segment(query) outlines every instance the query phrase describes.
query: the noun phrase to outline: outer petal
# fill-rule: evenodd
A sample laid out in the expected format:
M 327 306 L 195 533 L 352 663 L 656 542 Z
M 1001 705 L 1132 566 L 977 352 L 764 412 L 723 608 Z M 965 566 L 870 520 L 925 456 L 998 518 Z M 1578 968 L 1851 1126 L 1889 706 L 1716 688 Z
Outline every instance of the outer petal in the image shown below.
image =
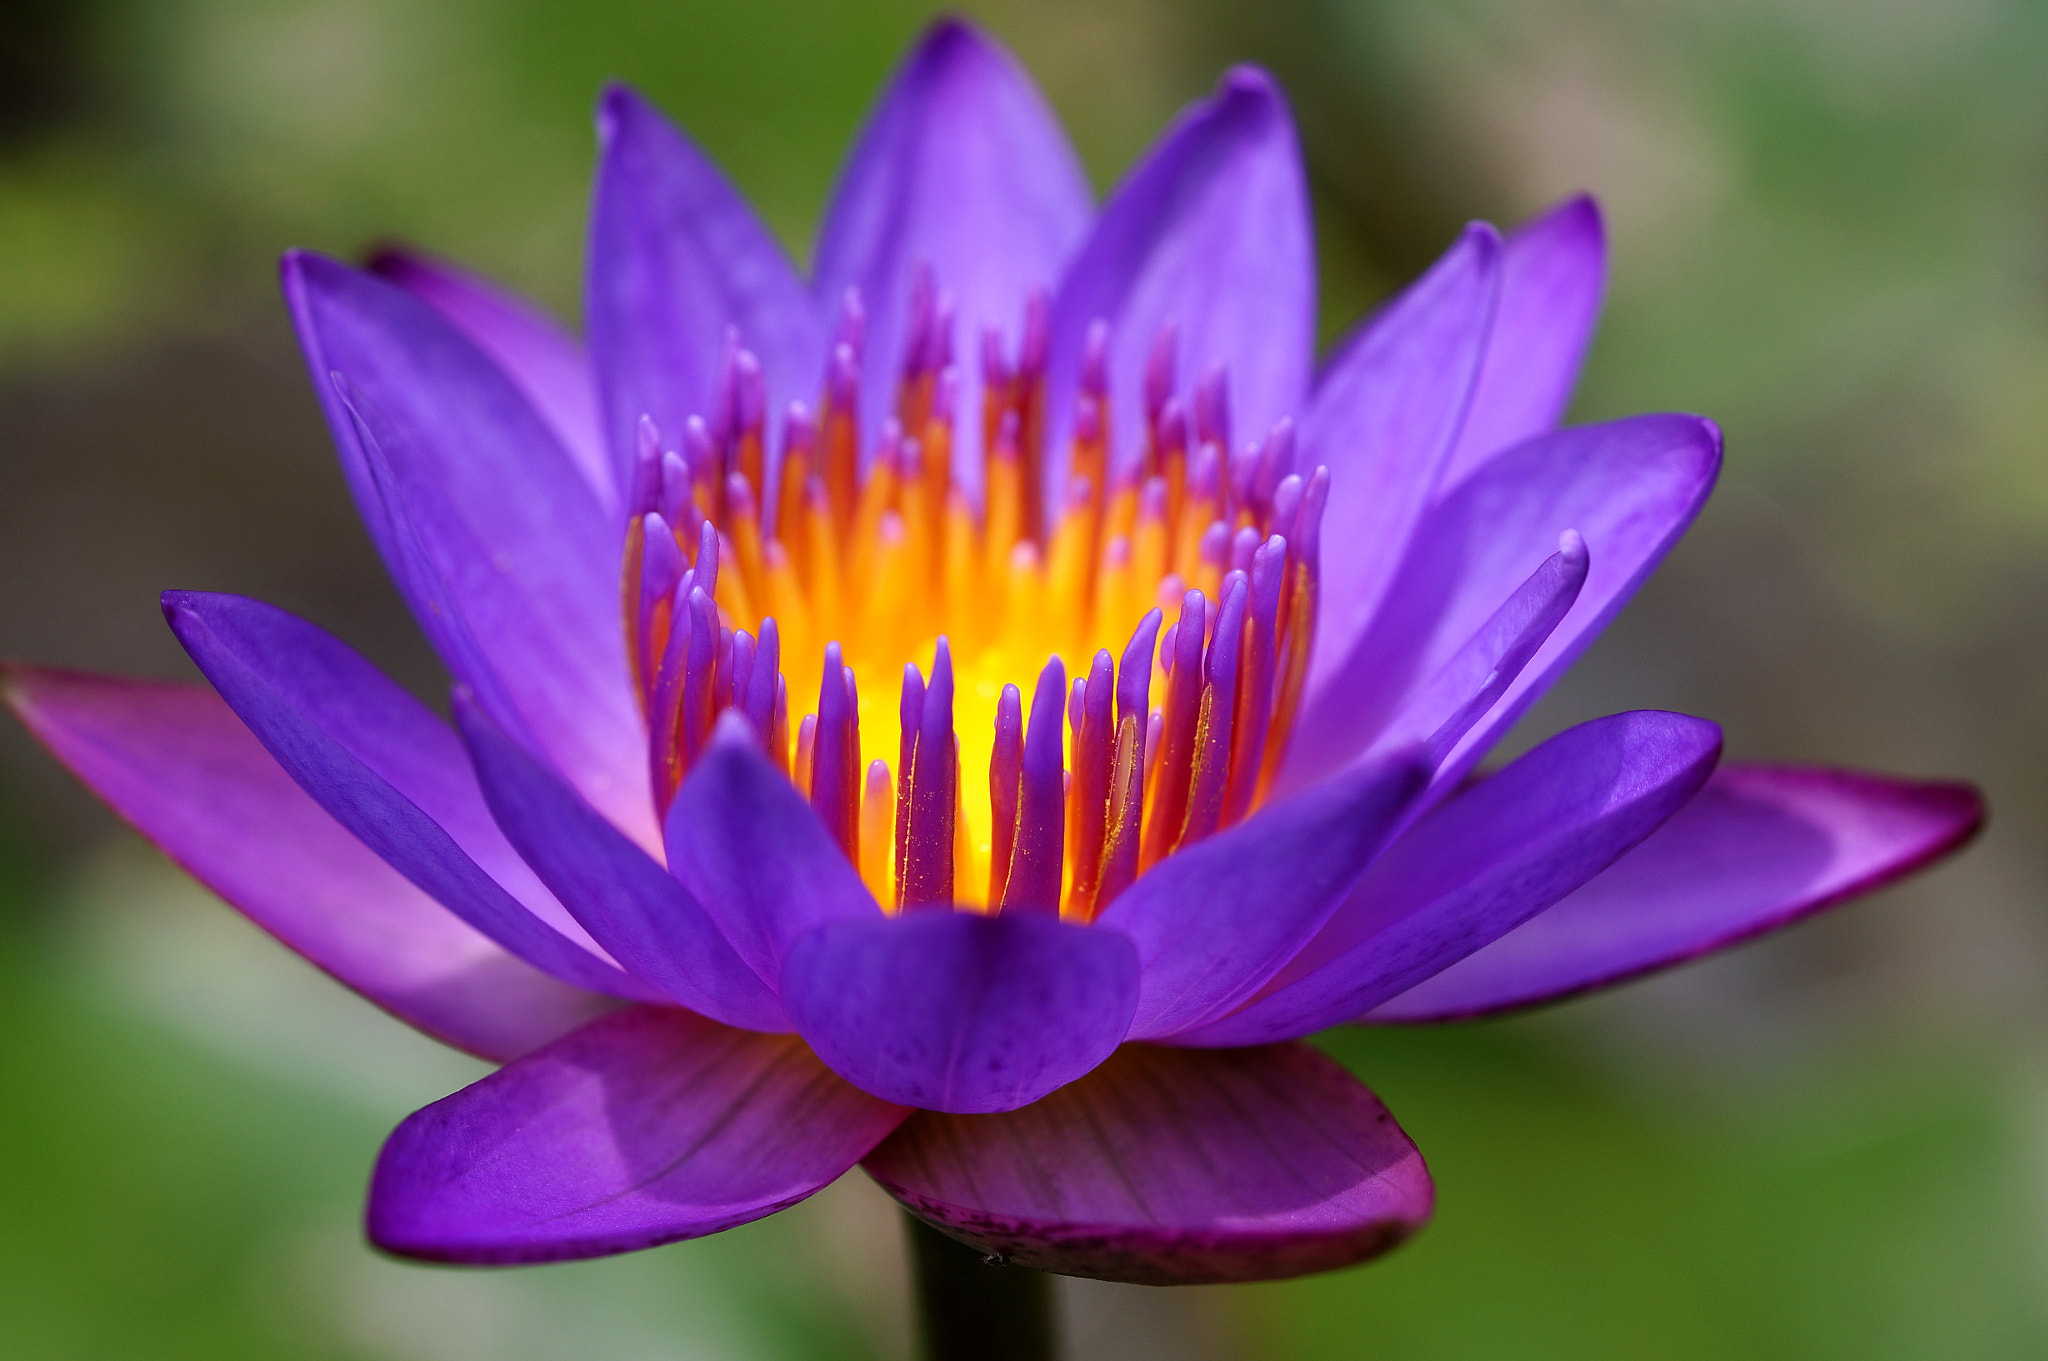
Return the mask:
M 916 268 L 929 265 L 937 286 L 953 297 L 957 309 L 954 342 L 970 361 L 960 365 L 962 413 L 980 411 L 982 374 L 972 357 L 985 328 L 1000 328 L 1014 348 L 1027 297 L 1035 288 L 1050 293 L 1088 225 L 1092 204 L 1087 182 L 1055 119 L 1023 69 L 991 39 L 959 18 L 937 21 L 903 63 L 860 135 L 837 187 L 820 235 L 815 274 L 820 306 L 835 309 L 847 288 L 859 288 L 869 319 L 860 398 L 868 447 L 882 418 L 892 410 L 905 353 L 910 288 Z M 967 486 L 979 484 L 982 424 L 963 418 L 955 429 L 954 462 Z
M 703 905 L 675 878 L 491 724 L 466 695 L 457 692 L 455 714 L 492 813 L 519 853 L 596 941 L 636 977 L 654 985 L 669 1000 L 729 1025 L 755 1030 L 786 1031 L 791 1028 L 772 989 L 738 956 Z
M 607 514 L 618 512 L 621 492 L 616 481 L 598 413 L 594 380 L 580 343 L 537 306 L 468 271 L 422 253 L 395 246 L 376 251 L 366 267 L 416 295 L 455 326 L 504 371 L 549 426 Z
M 1424 518 L 1384 604 L 1358 647 L 1375 665 L 1346 677 L 1346 685 L 1321 702 L 1320 742 L 1298 738 L 1291 745 L 1281 787 L 1299 788 L 1369 744 L 1554 552 L 1564 530 L 1578 530 L 1591 560 L 1575 602 L 1491 711 L 1476 722 L 1448 757 L 1435 786 L 1448 791 L 1617 613 L 1693 520 L 1711 488 L 1720 465 L 1720 433 L 1712 423 L 1692 416 L 1657 415 L 1558 431 L 1497 455 L 1446 495 Z
M 809 293 L 783 250 L 712 162 L 639 94 L 621 85 L 604 93 L 598 111 L 600 148 L 587 271 L 586 325 L 614 467 L 621 486 L 629 485 L 638 420 L 650 415 L 671 447 L 678 447 L 686 417 L 712 418 L 729 329 L 761 360 L 772 417 L 795 397 L 812 398 L 821 376 L 820 330 Z
M 401 877 L 305 795 L 219 697 L 202 687 L 9 665 L 0 674 L 6 700 L 29 729 L 92 790 L 187 871 L 293 950 L 395 1016 L 451 1045 L 501 1063 L 560 1036 L 613 1005 L 609 998 L 568 986 L 508 954 Z
M 1173 1034 L 1225 1014 L 1248 999 L 1312 938 L 1396 829 L 1409 804 L 1428 784 L 1431 768 L 1416 751 L 1358 768 L 1261 812 L 1247 822 L 1168 857 L 1141 877 L 1100 915 L 1098 926 L 1123 931 L 1137 944 L 1141 971 L 1139 1006 L 1129 1032 L 1134 1040 Z
M 941 910 L 830 923 L 805 936 L 791 947 L 783 976 L 782 998 L 800 1033 L 825 1063 L 852 1083 L 884 1099 L 936 1110 L 979 1112 L 1009 1110 L 1027 1104 L 1092 1070 L 1113 1052 L 1130 1026 L 1138 995 L 1138 954 L 1129 939 L 1114 931 L 1073 925 L 1031 912 L 992 917 L 969 912 Z
M 1749 939 L 1907 875 L 1955 850 L 1982 825 L 1982 797 L 1967 784 L 1911 782 L 1851 772 L 1767 766 L 1722 767 L 1697 797 L 1642 844 L 1552 908 L 1368 1014 L 1371 1021 L 1416 1022 L 1461 1019 L 1535 1004 L 1619 983 Z
M 879 921 L 880 908 L 807 802 L 761 750 L 748 723 L 728 713 L 675 798 L 666 823 L 669 869 L 702 903 L 733 948 L 771 990 L 780 990 L 785 958 L 794 940 L 826 922 L 845 919 Z
M 1332 707 L 1342 709 L 1353 678 L 1377 664 L 1358 645 L 1425 510 L 1466 415 L 1492 324 L 1501 282 L 1501 239 L 1489 224 L 1475 223 L 1432 269 L 1360 327 L 1322 372 L 1303 425 L 1299 468 L 1328 465 L 1332 476 L 1321 541 L 1322 589 L 1309 682 L 1311 702 L 1301 718 L 1301 740 L 1314 745 Z
M 389 1252 L 435 1261 L 506 1264 L 596 1257 L 709 1234 L 772 1214 L 832 1182 L 901 1122 L 906 1112 L 857 1091 L 829 1073 L 796 1039 L 729 1029 L 685 1011 L 639 1007 L 611 1015 L 407 1118 L 386 1142 L 373 1176 L 366 1222 L 371 1240 Z
M 438 313 L 393 284 L 322 257 L 294 252 L 283 263 L 285 291 L 352 490 L 373 537 L 427 635 L 458 676 L 491 701 L 497 722 L 535 744 L 586 796 L 633 834 L 653 842 L 641 723 L 630 695 L 617 606 L 618 536 L 586 481 L 510 379 Z
M 182 643 L 222 696 L 302 789 L 395 869 L 515 955 L 569 983 L 623 997 L 650 999 L 658 994 L 619 971 L 525 865 L 490 818 L 459 742 L 447 725 L 353 652 L 315 626 L 272 606 L 239 597 L 167 592 L 164 612 Z
M 1502 294 L 1478 387 L 1445 477 L 1456 481 L 1497 451 L 1552 429 L 1565 413 L 1598 318 L 1605 282 L 1605 235 L 1598 206 L 1590 196 L 1580 196 L 1517 228 L 1506 239 Z
M 1331 1059 L 1301 1044 L 1230 1051 L 1192 1051 L 1128 1045 L 1095 1072 L 1028 1108 L 1001 1115 L 916 1114 L 862 1166 L 913 1212 L 958 1239 L 1035 1269 L 1153 1285 L 1270 1279 L 1335 1269 L 1384 1253 L 1420 1228 L 1432 1212 L 1434 1188 L 1421 1156 L 1378 1099 Z
M 1048 432 L 1055 448 L 1065 448 L 1085 332 L 1099 318 L 1110 325 L 1109 372 L 1114 456 L 1127 469 L 1143 449 L 1143 371 L 1158 328 L 1171 319 L 1178 327 L 1180 372 L 1190 384 L 1219 363 L 1228 370 L 1235 424 L 1242 438 L 1260 438 L 1280 417 L 1298 414 L 1312 375 L 1315 279 L 1307 190 L 1293 124 L 1278 86 L 1263 71 L 1240 66 L 1226 75 L 1214 95 L 1185 112 L 1113 194 L 1062 285 L 1055 306 Z
M 1176 1042 L 1209 1046 L 1248 1044 L 1305 1035 L 1357 1016 L 1490 943 L 1586 882 L 1664 823 L 1700 789 L 1719 757 L 1720 733 L 1712 723 L 1675 714 L 1643 711 L 1593 721 L 1561 734 L 1433 812 L 1398 840 L 1372 867 L 1321 932 L 1246 1008 L 1214 1025 L 1176 1037 Z

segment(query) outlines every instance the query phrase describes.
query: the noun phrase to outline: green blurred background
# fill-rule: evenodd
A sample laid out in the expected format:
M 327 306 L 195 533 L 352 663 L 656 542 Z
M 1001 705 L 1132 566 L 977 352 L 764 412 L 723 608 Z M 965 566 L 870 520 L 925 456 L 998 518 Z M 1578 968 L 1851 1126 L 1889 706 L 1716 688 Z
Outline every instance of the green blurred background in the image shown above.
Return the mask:
M 2037 0 L 1249 0 L 1005 0 L 967 6 L 1031 65 L 1103 187 L 1230 61 L 1268 63 L 1294 95 L 1315 181 L 1327 335 L 1425 264 L 1470 216 L 1510 223 L 1581 187 L 1603 196 L 1614 246 L 1611 300 L 1577 409 L 1582 419 L 1673 407 L 1712 414 L 1729 432 L 1727 475 L 1697 530 L 1520 739 L 1617 707 L 1677 707 L 1723 720 L 1732 753 L 1973 776 L 1989 789 L 1996 822 L 1963 862 L 1766 944 L 1609 997 L 1493 1026 L 1339 1037 L 1333 1049 L 1381 1092 L 1430 1157 L 1442 1190 L 1435 1226 L 1385 1263 L 1300 1283 L 1194 1291 L 1065 1286 L 1075 1358 L 1998 1358 L 2048 1355 L 2048 937 L 2042 828 L 2048 773 L 2048 6 Z M 436 675 L 354 524 L 273 291 L 273 259 L 290 243 L 347 254 L 393 234 L 488 269 L 574 316 L 595 87 L 613 74 L 639 82 L 707 145 L 801 254 L 860 112 L 929 10 L 913 3 L 458 0 L 0 0 L 0 653 L 107 669 L 186 674 L 153 601 L 165 585 L 249 591 L 313 615 L 429 694 Z M 909 1341 L 894 1220 L 858 1176 L 764 1225 L 611 1262 L 479 1274 L 398 1266 L 360 1245 L 358 1200 L 378 1140 L 398 1117 L 479 1071 L 330 986 L 167 868 L 9 727 L 0 734 L 0 1357 L 415 1360 L 903 1357 Z

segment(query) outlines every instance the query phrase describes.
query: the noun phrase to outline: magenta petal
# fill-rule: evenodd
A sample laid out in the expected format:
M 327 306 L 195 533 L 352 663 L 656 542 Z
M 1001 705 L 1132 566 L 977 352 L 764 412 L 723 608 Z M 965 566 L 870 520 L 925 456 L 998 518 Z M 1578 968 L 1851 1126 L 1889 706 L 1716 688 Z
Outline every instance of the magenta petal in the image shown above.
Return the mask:
M 409 249 L 390 247 L 375 253 L 367 268 L 418 296 L 461 331 L 510 378 L 552 430 L 608 515 L 618 510 L 621 497 L 598 414 L 593 374 L 579 342 L 534 304 L 452 264 Z
M 618 535 L 586 481 L 512 381 L 449 322 L 413 295 L 377 277 L 306 252 L 286 256 L 282 278 L 303 349 L 360 512 L 414 614 L 446 663 L 486 699 L 500 725 L 532 742 L 608 817 L 651 844 L 654 840 L 642 727 L 629 690 L 618 612 Z
M 998 44 L 960 18 L 937 21 L 903 62 L 861 133 L 839 181 L 818 240 L 815 288 L 820 307 L 837 310 L 848 288 L 859 289 L 868 319 L 860 404 L 869 445 L 882 418 L 892 410 L 905 356 L 913 278 L 920 265 L 930 267 L 936 285 L 955 300 L 956 350 L 972 357 L 986 328 L 997 328 L 1014 353 L 1028 296 L 1037 289 L 1049 296 L 1089 223 L 1092 201 L 1086 180 L 1053 115 L 1025 72 Z M 981 404 L 982 367 L 970 361 L 959 365 L 961 420 L 954 429 L 955 465 L 973 487 L 981 469 Z
M 822 371 L 821 328 L 809 293 L 779 244 L 709 158 L 634 90 L 615 85 L 603 94 L 598 113 L 600 148 L 586 279 L 586 327 L 613 464 L 621 486 L 629 486 L 640 419 L 650 416 L 670 448 L 679 448 L 686 418 L 714 419 L 714 400 L 730 330 L 761 362 L 769 413 L 779 413 L 792 398 L 814 399 Z
M 1513 230 L 1506 238 L 1501 298 L 1476 392 L 1444 478 L 1455 482 L 1497 451 L 1553 428 L 1565 413 L 1598 318 L 1605 282 L 1605 237 L 1598 205 L 1582 195 Z
M 1302 743 L 1316 744 L 1332 710 L 1347 710 L 1352 676 L 1379 663 L 1357 646 L 1435 489 L 1463 420 L 1480 368 L 1501 285 L 1501 241 L 1493 227 L 1476 222 L 1428 272 L 1365 322 L 1321 371 L 1303 426 L 1297 468 L 1330 467 L 1330 490 L 1321 536 L 1322 589 L 1308 695 L 1298 731 Z
M 403 879 L 304 793 L 217 695 L 201 687 L 10 665 L 4 669 L 4 697 L 31 732 L 108 804 L 191 874 L 287 946 L 398 1018 L 451 1045 L 494 1061 L 506 1061 L 556 1038 L 613 1005 L 611 999 L 567 985 L 517 959 Z
M 343 644 L 311 624 L 265 603 L 233 596 L 172 592 L 164 596 L 165 617 L 202 672 L 302 789 L 394 868 L 466 921 L 527 962 L 575 985 L 627 998 L 654 1000 L 658 993 L 618 970 L 526 866 L 489 815 L 460 741 L 444 722 Z
M 1490 460 L 1427 512 L 1381 609 L 1357 651 L 1374 665 L 1347 675 L 1345 688 L 1328 696 L 1373 719 L 1360 731 L 1338 711 L 1329 727 L 1346 738 L 1319 744 L 1296 736 L 1280 787 L 1300 788 L 1356 751 L 1374 727 L 1400 713 L 1559 548 L 1560 534 L 1576 529 L 1591 560 L 1575 601 L 1501 697 L 1448 754 L 1437 780 L 1437 791 L 1449 791 L 1623 606 L 1690 524 L 1713 485 L 1720 463 L 1720 431 L 1709 421 L 1683 415 L 1655 415 L 1562 430 L 1524 443 Z
M 1698 796 L 1642 844 L 1560 902 L 1491 944 L 1373 1010 L 1365 1019 L 1393 1024 L 1453 1020 L 1523 1007 L 1615 984 L 1747 940 L 1916 871 L 1961 846 L 1982 824 L 1982 796 L 1965 784 L 1912 782 L 1852 772 L 1790 767 L 1732 766 L 1720 768 Z
M 792 941 L 820 925 L 840 919 L 881 920 L 879 906 L 809 804 L 760 749 L 752 727 L 729 711 L 672 803 L 666 825 L 669 868 L 705 908 L 740 958 L 753 968 L 770 990 L 780 990 L 785 957 Z
M 1312 938 L 1396 828 L 1414 798 L 1427 786 L 1431 769 L 1417 752 L 1361 766 L 1261 812 L 1243 824 L 1169 856 L 1141 877 L 1101 913 L 1097 925 L 1122 931 L 1137 944 L 1141 971 L 1140 997 L 1129 1038 L 1142 1039 L 1174 1034 L 1214 1019 L 1246 1001 Z
M 1302 1044 L 1229 1051 L 1192 1051 L 1128 1045 L 1087 1077 L 1022 1110 L 998 1115 L 917 1114 L 862 1162 L 864 1169 L 918 1216 L 956 1238 L 1025 1266 L 1070 1275 L 1155 1285 L 1275 1279 L 1344 1267 L 1386 1252 L 1422 1227 L 1432 1211 L 1434 1188 L 1421 1156 L 1381 1102 L 1333 1060 Z
M 773 991 L 733 950 L 704 906 L 665 869 L 496 728 L 464 694 L 456 694 L 455 716 L 473 759 L 486 801 L 503 831 L 533 869 L 598 943 L 636 977 L 657 987 L 667 999 L 726 1024 L 754 1030 L 786 1031 L 791 1028 Z
M 1157 333 L 1169 320 L 1177 326 L 1179 370 L 1189 388 L 1218 364 L 1228 370 L 1233 422 L 1241 440 L 1261 438 L 1280 418 L 1298 415 L 1312 373 L 1315 282 L 1307 190 L 1293 123 L 1277 85 L 1262 71 L 1241 67 L 1226 74 L 1214 95 L 1186 110 L 1112 195 L 1061 285 L 1054 311 L 1049 430 L 1062 447 L 1068 432 L 1086 332 L 1097 319 L 1108 322 L 1112 449 L 1124 469 L 1135 462 L 1144 446 L 1143 372 Z
M 528 1263 L 603 1256 L 706 1235 L 773 1214 L 834 1181 L 901 1122 L 906 1112 L 853 1089 L 825 1069 L 795 1038 L 733 1030 L 683 1010 L 635 1007 L 606 1017 L 405 1119 L 386 1142 L 373 1175 L 366 1218 L 370 1239 L 386 1251 L 426 1260 L 482 1264 Z
M 1218 1023 L 1174 1038 L 1176 1043 L 1226 1047 L 1299 1037 L 1362 1014 L 1497 939 L 1589 880 L 1656 829 L 1698 792 L 1719 758 L 1720 729 L 1703 719 L 1642 710 L 1589 722 L 1557 736 L 1435 810 L 1399 838 L 1371 867 L 1315 939 L 1244 1009 Z
M 886 1100 L 937 1110 L 985 1113 L 1022 1107 L 1088 1072 L 1114 1051 L 1129 1027 L 1138 996 L 1138 954 L 1128 938 L 1114 931 L 1073 925 L 1040 913 L 1010 913 L 995 917 L 960 911 L 936 910 L 828 924 L 794 942 L 785 964 L 781 997 L 799 1032 L 829 1067 L 860 1088 Z

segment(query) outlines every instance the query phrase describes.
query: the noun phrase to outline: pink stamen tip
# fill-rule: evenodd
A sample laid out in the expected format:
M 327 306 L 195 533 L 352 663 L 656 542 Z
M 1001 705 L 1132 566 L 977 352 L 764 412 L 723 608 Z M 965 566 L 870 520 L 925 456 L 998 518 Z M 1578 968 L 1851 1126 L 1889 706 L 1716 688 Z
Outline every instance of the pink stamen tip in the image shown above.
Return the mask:
M 690 416 L 685 422 L 682 452 L 691 474 L 697 480 L 707 482 L 722 480 L 722 467 L 707 425 L 700 417 Z
M 1023 329 L 1020 339 L 1017 368 L 1020 377 L 1034 379 L 1043 375 L 1048 360 L 1050 347 L 1050 298 L 1046 289 L 1037 286 L 1028 296 L 1025 305 Z
M 1261 543 L 1259 532 L 1248 525 L 1239 529 L 1231 539 L 1228 562 L 1231 569 L 1249 573 L 1254 565 L 1254 560 Z
M 1148 423 L 1156 427 L 1165 405 L 1174 395 L 1178 341 L 1177 322 L 1166 320 L 1155 334 L 1147 360 L 1144 377 L 1144 400 Z
M 828 363 L 827 384 L 828 400 L 836 409 L 849 410 L 857 403 L 860 376 L 858 354 L 854 346 L 842 341 L 834 347 Z
M 904 907 L 950 906 L 953 898 L 953 848 L 958 766 L 953 730 L 953 671 L 947 639 L 941 637 L 934 656 L 933 672 L 923 694 L 914 765 L 902 891 Z
M 857 287 L 848 287 L 842 295 L 833 338 L 835 350 L 841 347 L 857 353 L 864 341 L 866 321 L 865 311 L 860 292 Z
M 766 406 L 765 382 L 759 360 L 750 350 L 740 349 L 735 356 L 733 364 L 736 433 L 760 430 L 765 422 Z
M 643 413 L 639 418 L 636 428 L 635 455 L 629 499 L 629 510 L 634 513 L 642 513 L 656 508 L 660 501 L 662 456 L 659 432 L 651 417 Z
M 1198 440 L 1228 448 L 1231 444 L 1231 416 L 1227 373 L 1221 364 L 1210 367 L 1195 391 L 1195 423 Z
M 1102 399 L 1084 390 L 1076 399 L 1073 435 L 1075 441 L 1081 443 L 1094 443 L 1105 439 Z
M 708 596 L 715 596 L 721 557 L 721 537 L 710 520 L 706 519 L 700 526 L 697 556 L 694 563 L 696 586 Z
M 1297 521 L 1306 486 L 1305 480 L 1298 474 L 1291 473 L 1281 479 L 1274 493 L 1270 527 L 1273 533 L 1291 538 L 1295 535 Z
M 1082 391 L 1100 396 L 1106 395 L 1108 387 L 1108 373 L 1109 327 L 1106 320 L 1099 318 L 1090 323 L 1085 335 L 1080 363 L 1079 384 Z
M 1184 405 L 1178 397 L 1169 397 L 1163 405 L 1155 425 L 1155 439 L 1161 453 L 1184 453 L 1188 442 L 1188 425 Z
M 931 326 L 926 338 L 926 349 L 922 369 L 927 372 L 939 370 L 951 364 L 953 357 L 953 338 L 956 314 L 956 301 L 950 293 L 941 293 L 935 305 Z
M 1022 789 L 1024 729 L 1020 694 L 1015 684 L 1005 684 L 1000 694 L 996 711 L 990 773 L 991 828 L 992 836 L 988 902 L 1000 906 L 1004 900 L 1016 838 L 1018 809 Z
M 686 523 L 685 509 L 690 505 L 691 491 L 688 465 L 680 453 L 669 451 L 661 455 L 659 504 L 660 512 L 673 527 Z
M 994 326 L 984 327 L 981 338 L 981 371 L 984 384 L 991 388 L 999 388 L 1007 386 L 1014 376 L 1008 365 L 1001 331 Z
M 858 859 L 858 757 L 856 720 L 857 704 L 852 688 L 850 670 L 844 665 L 837 641 L 826 646 L 813 748 L 811 804 L 849 859 Z
M 792 452 L 800 450 L 808 454 L 815 445 L 816 435 L 816 421 L 807 403 L 800 400 L 792 400 L 787 407 L 784 420 L 782 438 L 785 459 Z
M 753 645 L 753 664 L 740 700 L 741 707 L 764 743 L 772 741 L 779 684 L 779 629 L 774 617 L 763 618 L 758 636 Z
M 1062 710 L 1066 686 L 1063 663 L 1054 655 L 1041 672 L 1035 691 L 1024 748 L 1022 784 L 1017 817 L 1017 833 L 1001 907 L 1005 910 L 1058 911 L 1064 855 L 1064 773 L 1062 755 Z
M 751 520 L 757 517 L 758 509 L 751 486 L 746 477 L 738 472 L 733 472 L 726 478 L 726 490 L 729 514 L 737 520 Z

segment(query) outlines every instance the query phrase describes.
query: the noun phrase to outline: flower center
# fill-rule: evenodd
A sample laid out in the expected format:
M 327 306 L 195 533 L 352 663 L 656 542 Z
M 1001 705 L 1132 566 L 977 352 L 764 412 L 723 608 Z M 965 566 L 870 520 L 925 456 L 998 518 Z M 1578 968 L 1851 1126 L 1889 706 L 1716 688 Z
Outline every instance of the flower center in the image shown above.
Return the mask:
M 676 451 L 643 419 L 621 581 L 628 654 L 649 733 L 652 786 L 664 811 L 725 708 L 743 712 L 885 906 L 1055 911 L 1084 922 L 1158 859 L 1243 818 L 1264 799 L 1286 746 L 1311 647 L 1317 590 L 1316 538 L 1329 475 L 1292 473 L 1293 433 L 1287 421 L 1232 454 L 1226 374 L 1212 369 L 1185 401 L 1176 388 L 1176 333 L 1169 323 L 1155 338 L 1144 379 L 1144 448 L 1123 462 L 1111 447 L 1106 325 L 1091 327 L 1082 356 L 1061 494 L 1046 493 L 1048 306 L 1035 295 L 1013 351 L 994 329 L 982 336 L 978 499 L 955 463 L 961 383 L 953 355 L 953 305 L 918 272 L 894 411 L 862 458 L 859 392 L 864 325 L 858 295 L 848 295 L 827 364 L 820 414 L 791 402 L 772 463 L 760 363 L 733 338 L 712 420 L 690 419 Z M 897 741 L 875 743 L 895 717 Z

